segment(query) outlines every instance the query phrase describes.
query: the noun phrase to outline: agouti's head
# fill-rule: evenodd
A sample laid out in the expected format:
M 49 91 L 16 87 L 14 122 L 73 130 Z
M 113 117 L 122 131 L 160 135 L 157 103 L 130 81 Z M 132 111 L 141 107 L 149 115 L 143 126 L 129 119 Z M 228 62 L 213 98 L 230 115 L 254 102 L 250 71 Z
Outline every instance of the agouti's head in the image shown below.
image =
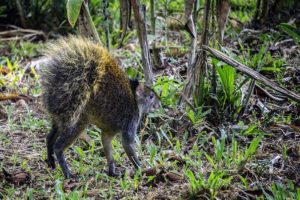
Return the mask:
M 138 84 L 135 91 L 136 93 L 136 97 L 139 109 L 141 113 L 148 113 L 153 111 L 159 108 L 160 106 L 160 102 L 159 98 L 155 92 L 150 88 L 149 88 L 142 83 L 138 83 Z

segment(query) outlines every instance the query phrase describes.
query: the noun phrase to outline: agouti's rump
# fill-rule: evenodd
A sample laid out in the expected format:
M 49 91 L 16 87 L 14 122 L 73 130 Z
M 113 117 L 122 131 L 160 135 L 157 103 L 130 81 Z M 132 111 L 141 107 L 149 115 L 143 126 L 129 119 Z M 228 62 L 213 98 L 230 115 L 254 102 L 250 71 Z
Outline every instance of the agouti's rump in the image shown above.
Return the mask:
M 74 37 L 70 37 L 65 39 L 61 39 L 50 45 L 46 52 L 45 56 L 50 58 L 43 68 L 42 73 L 43 98 L 45 107 L 53 118 L 57 118 L 65 123 L 76 120 L 82 113 L 82 109 L 86 108 L 87 104 L 97 102 L 98 106 L 102 112 L 110 111 L 111 102 L 126 101 L 130 101 L 130 105 L 135 104 L 134 94 L 130 88 L 129 81 L 122 70 L 116 64 L 115 60 L 110 56 L 106 50 L 90 41 L 85 39 Z

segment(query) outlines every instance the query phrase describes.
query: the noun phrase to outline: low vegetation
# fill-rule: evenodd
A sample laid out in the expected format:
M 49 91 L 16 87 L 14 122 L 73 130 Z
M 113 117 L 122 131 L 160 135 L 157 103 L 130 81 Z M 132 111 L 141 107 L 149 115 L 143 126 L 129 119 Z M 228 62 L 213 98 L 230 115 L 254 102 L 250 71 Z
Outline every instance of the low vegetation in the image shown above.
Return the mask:
M 106 162 L 101 141 L 101 130 L 91 124 L 80 139 L 66 151 L 67 161 L 71 169 L 76 175 L 76 180 L 64 180 L 60 167 L 53 171 L 46 165 L 46 136 L 50 129 L 50 122 L 42 107 L 40 98 L 41 92 L 38 69 L 29 62 L 39 57 L 44 46 L 43 43 L 23 41 L 1 43 L 0 70 L 0 167 L 0 199 L 86 199 L 90 198 L 111 199 L 273 199 L 300 199 L 300 128 L 299 105 L 283 96 L 257 83 L 253 85 L 250 78 L 240 73 L 230 66 L 210 56 L 208 66 L 216 69 L 217 91 L 213 94 L 210 80 L 205 80 L 204 97 L 207 104 L 196 106 L 181 94 L 186 83 L 188 46 L 189 40 L 186 32 L 165 28 L 161 19 L 162 28 L 158 27 L 161 36 L 160 45 L 165 47 L 162 51 L 162 67 L 155 70 L 155 82 L 153 88 L 160 95 L 162 107 L 143 118 L 137 138 L 138 150 L 143 166 L 141 170 L 135 171 L 125 154 L 118 136 L 113 142 L 116 165 L 123 175 L 117 178 L 109 177 L 106 171 Z M 281 24 L 274 30 L 251 31 L 237 26 L 237 22 L 245 24 L 249 22 L 254 13 L 255 4 L 249 4 L 243 8 L 239 1 L 233 1 L 234 5 L 240 5 L 241 9 L 233 10 L 230 15 L 223 52 L 242 63 L 254 69 L 285 88 L 299 94 L 300 60 L 299 34 L 293 26 Z M 131 32 L 124 41 L 125 45 L 123 49 L 112 48 L 111 52 L 130 77 L 142 76 L 141 57 L 139 46 L 135 35 Z M 176 6 L 171 3 L 169 9 L 176 10 Z M 248 96 L 250 90 L 254 91 Z

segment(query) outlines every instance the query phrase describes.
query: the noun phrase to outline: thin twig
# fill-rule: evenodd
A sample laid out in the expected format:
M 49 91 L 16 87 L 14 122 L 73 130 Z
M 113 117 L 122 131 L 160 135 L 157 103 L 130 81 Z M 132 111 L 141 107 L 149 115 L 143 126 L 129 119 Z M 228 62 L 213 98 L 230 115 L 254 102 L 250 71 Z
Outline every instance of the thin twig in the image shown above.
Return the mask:
M 260 86 L 256 84 L 255 87 L 256 87 L 264 93 L 267 95 L 265 96 L 267 96 L 271 99 L 278 102 L 283 102 L 287 100 L 282 98 L 276 97 L 271 94 L 266 90 Z
M 184 93 L 181 93 L 181 96 L 183 99 L 191 109 L 195 112 L 196 112 L 196 109 L 195 108 L 185 95 Z

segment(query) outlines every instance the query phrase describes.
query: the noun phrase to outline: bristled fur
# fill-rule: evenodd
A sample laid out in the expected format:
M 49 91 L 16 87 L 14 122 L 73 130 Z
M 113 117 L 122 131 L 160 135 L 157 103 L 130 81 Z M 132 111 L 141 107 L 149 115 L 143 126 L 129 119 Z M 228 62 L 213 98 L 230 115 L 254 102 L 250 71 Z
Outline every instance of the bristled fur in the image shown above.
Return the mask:
M 105 80 L 110 84 L 114 84 L 121 85 L 123 92 L 129 95 L 129 99 L 134 103 L 135 99 L 131 87 L 130 83 L 124 72 L 118 67 L 115 61 L 105 49 L 89 40 L 80 37 L 70 36 L 69 37 L 60 39 L 49 45 L 44 54 L 48 58 L 48 62 L 43 65 L 41 76 L 41 81 L 43 89 L 43 101 L 46 108 L 54 120 L 60 123 L 72 125 L 76 123 L 85 109 L 88 103 L 92 97 L 106 88 L 101 88 L 101 84 L 103 83 L 103 77 L 109 74 L 113 74 L 113 80 Z

